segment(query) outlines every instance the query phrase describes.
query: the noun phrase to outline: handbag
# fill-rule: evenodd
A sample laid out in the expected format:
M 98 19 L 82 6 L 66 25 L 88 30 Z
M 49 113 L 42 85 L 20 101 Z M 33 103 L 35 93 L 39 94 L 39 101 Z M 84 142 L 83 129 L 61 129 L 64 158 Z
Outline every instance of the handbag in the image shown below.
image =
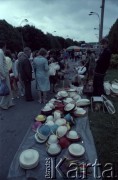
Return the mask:
M 0 96 L 6 96 L 10 94 L 10 92 L 5 80 L 0 80 Z

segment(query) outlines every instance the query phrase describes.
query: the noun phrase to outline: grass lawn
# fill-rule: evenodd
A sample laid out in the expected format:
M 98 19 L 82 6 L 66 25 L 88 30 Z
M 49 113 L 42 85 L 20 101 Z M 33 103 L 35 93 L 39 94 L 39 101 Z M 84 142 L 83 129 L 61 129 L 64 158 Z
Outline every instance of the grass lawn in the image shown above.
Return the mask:
M 93 112 L 89 111 L 89 115 L 90 125 L 94 139 L 97 151 L 99 161 L 104 167 L 105 163 L 117 163 L 117 168 L 118 166 L 118 97 L 112 97 L 108 96 L 108 97 L 113 103 L 115 107 L 116 111 L 117 112 L 113 115 L 107 114 L 109 113 L 97 112 Z M 115 79 L 118 79 L 118 69 L 116 70 L 109 70 L 106 76 L 105 80 L 107 80 L 111 81 Z M 116 165 L 115 166 L 116 168 Z M 118 170 L 117 171 L 118 173 Z

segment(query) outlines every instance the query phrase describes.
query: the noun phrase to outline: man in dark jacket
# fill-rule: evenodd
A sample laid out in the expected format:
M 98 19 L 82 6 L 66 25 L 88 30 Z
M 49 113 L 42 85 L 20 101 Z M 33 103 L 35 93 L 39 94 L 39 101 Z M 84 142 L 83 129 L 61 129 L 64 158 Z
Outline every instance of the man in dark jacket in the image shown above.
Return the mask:
M 96 96 L 102 96 L 100 95 L 104 94 L 104 78 L 106 74 L 107 69 L 108 70 L 110 63 L 111 56 L 111 52 L 108 46 L 109 42 L 108 44 L 108 39 L 105 39 L 105 38 L 101 40 L 101 45 L 103 46 L 103 50 L 99 57 L 99 58 L 96 65 L 94 77 L 93 86 L 93 95 Z
M 31 90 L 32 73 L 32 67 L 30 62 L 29 59 L 31 52 L 30 48 L 26 47 L 25 46 L 24 51 L 20 56 L 20 59 L 18 63 L 18 72 L 22 81 L 24 82 L 25 90 L 25 95 L 26 101 L 33 101 Z

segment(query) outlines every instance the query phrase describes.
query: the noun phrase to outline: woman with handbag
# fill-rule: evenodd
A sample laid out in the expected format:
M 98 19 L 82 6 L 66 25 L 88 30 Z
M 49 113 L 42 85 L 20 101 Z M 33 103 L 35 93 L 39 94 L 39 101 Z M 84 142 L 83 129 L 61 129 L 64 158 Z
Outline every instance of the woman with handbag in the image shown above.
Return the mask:
M 1 79 L 0 88 L 1 92 L 0 94 L 2 97 L 1 101 L 0 102 L 0 107 L 5 110 L 6 110 L 10 107 L 14 106 L 13 102 L 12 101 L 11 89 L 9 77 L 9 72 L 7 66 L 5 57 L 4 53 L 6 49 L 6 44 L 4 42 L 0 41 L 0 81 Z

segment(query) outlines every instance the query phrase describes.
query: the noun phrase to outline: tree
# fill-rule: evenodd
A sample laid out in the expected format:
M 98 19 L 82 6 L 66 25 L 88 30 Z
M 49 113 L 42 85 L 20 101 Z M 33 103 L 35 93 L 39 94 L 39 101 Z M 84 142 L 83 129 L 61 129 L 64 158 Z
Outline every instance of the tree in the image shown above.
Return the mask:
M 0 39 L 5 41 L 7 46 L 7 49 L 9 49 L 13 52 L 22 50 L 21 49 L 22 43 L 20 34 L 17 30 L 17 29 L 13 27 L 13 26 L 9 24 L 4 20 L 0 20 Z
M 113 54 L 117 53 L 118 55 L 118 18 L 111 28 L 109 33 L 108 36 L 110 44 L 111 50 L 112 48 L 112 53 L 115 53 Z

